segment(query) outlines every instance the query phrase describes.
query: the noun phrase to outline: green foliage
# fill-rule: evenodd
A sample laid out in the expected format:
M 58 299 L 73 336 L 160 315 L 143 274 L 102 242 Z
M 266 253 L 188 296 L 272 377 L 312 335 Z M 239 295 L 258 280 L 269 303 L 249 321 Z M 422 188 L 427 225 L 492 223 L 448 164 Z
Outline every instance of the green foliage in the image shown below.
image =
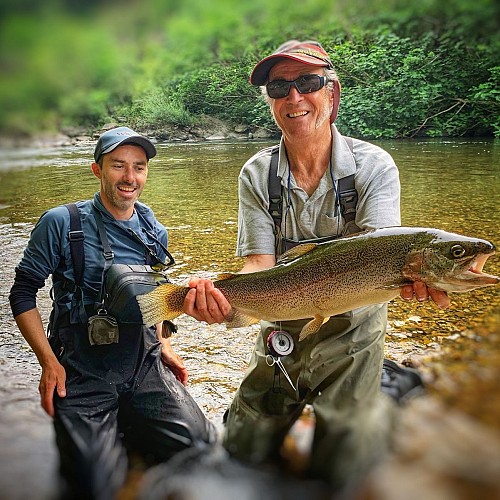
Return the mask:
M 195 115 L 203 114 L 213 116 L 236 123 L 243 121 L 256 126 L 269 127 L 272 121 L 269 114 L 267 105 L 259 97 L 259 92 L 248 83 L 248 76 L 252 66 L 242 61 L 222 66 L 215 65 L 187 74 L 183 78 L 173 81 L 174 95 L 184 103 L 188 111 Z M 267 110 L 263 113 L 263 105 Z
M 496 66 L 490 69 L 491 77 L 485 82 L 480 84 L 475 87 L 471 88 L 471 105 L 474 106 L 474 118 L 487 130 L 490 125 L 496 137 L 500 137 L 500 66 Z
M 145 93 L 133 103 L 128 114 L 132 125 L 141 127 L 151 125 L 158 127 L 169 124 L 184 127 L 191 126 L 195 121 L 194 116 L 190 114 L 179 97 L 166 90 L 155 87 Z
M 4 26 L 5 30 L 1 31 L 0 45 L 3 49 L 0 54 L 0 66 L 2 70 L 0 78 L 0 108 L 4 111 L 0 116 L 0 130 L 9 130 L 12 116 L 24 116 L 23 126 L 28 132 L 44 127 L 50 128 L 63 121 L 83 125 L 94 125 L 100 118 L 106 116 L 109 108 L 126 98 L 129 85 L 126 60 L 106 31 L 87 32 L 80 29 L 80 23 L 56 16 L 40 22 L 30 17 L 12 17 Z
M 41 129 L 56 129 L 65 124 L 95 127 L 108 120 L 127 121 L 138 126 L 191 126 L 199 115 L 208 115 L 232 122 L 276 130 L 268 106 L 247 80 L 253 65 L 287 39 L 318 39 L 330 53 L 341 80 L 343 92 L 338 122 L 343 132 L 360 137 L 387 137 L 485 135 L 500 136 L 499 111 L 499 4 L 493 0 L 421 0 L 417 2 L 398 0 L 306 0 L 296 3 L 285 0 L 190 0 L 128 0 L 125 7 L 119 0 L 76 2 L 72 0 L 7 0 L 0 9 L 0 133 L 28 133 Z
M 330 48 L 332 59 L 338 70 L 343 89 L 339 122 L 347 133 L 369 137 L 409 137 L 417 135 L 438 136 L 459 136 L 475 132 L 487 134 L 491 127 L 481 116 L 488 108 L 491 119 L 495 108 L 492 96 L 494 82 L 485 87 L 483 82 L 488 78 L 488 66 L 493 63 L 496 54 L 474 47 L 466 46 L 461 39 L 448 34 L 437 40 L 431 33 L 414 40 L 392 34 L 368 35 Z M 481 89 L 489 89 L 488 99 L 481 100 L 474 93 L 475 85 L 482 85 Z

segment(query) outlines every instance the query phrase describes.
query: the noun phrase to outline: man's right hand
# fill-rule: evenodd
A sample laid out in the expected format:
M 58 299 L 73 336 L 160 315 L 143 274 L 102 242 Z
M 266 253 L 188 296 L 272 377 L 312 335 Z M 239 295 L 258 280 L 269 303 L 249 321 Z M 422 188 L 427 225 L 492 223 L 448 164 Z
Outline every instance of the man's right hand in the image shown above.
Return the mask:
M 41 405 L 50 417 L 54 417 L 54 393 L 56 390 L 59 397 L 66 397 L 66 391 L 65 387 L 66 377 L 65 368 L 60 364 L 50 345 L 43 326 L 40 314 L 36 307 L 16 316 L 15 319 L 20 331 L 34 352 L 39 362 L 42 369 L 42 374 L 40 379 L 39 388 L 41 399 Z
M 39 385 L 39 390 L 41 398 L 41 405 L 49 416 L 54 417 L 54 392 L 57 391 L 57 395 L 62 398 L 66 396 L 66 391 L 65 387 L 66 375 L 64 367 L 54 358 L 54 359 L 42 365 L 42 373 Z
M 190 290 L 187 295 L 184 301 L 184 312 L 189 315 L 200 321 L 204 321 L 209 324 L 222 323 L 231 310 L 231 306 L 221 291 L 215 288 L 211 280 L 198 278 L 192 278 L 189 283 Z

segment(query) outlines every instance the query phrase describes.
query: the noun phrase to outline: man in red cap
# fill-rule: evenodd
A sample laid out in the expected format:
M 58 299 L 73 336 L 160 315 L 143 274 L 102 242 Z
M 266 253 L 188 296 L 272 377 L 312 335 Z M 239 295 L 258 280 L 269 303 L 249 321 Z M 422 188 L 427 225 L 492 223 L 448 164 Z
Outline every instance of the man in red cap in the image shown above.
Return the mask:
M 279 146 L 260 151 L 244 164 L 239 177 L 239 219 L 237 255 L 247 257 L 242 272 L 250 272 L 272 267 L 281 253 L 298 243 L 327 240 L 362 230 L 400 225 L 400 188 L 398 171 L 390 155 L 375 145 L 341 135 L 334 124 L 340 100 L 340 85 L 329 56 L 320 44 L 314 41 L 300 42 L 292 39 L 257 64 L 250 77 L 250 83 L 260 86 L 282 135 Z M 391 424 L 391 400 L 380 390 L 388 304 L 377 304 L 333 317 L 315 334 L 298 343 L 298 334 L 308 320 L 281 322 L 277 324 L 261 322 L 261 329 L 249 367 L 229 409 L 224 444 L 232 455 L 255 462 L 263 462 L 277 458 L 285 436 L 307 403 L 313 406 L 316 419 L 310 466 L 310 475 L 327 479 L 334 488 L 344 488 L 355 485 L 387 447 Z M 208 280 L 192 280 L 184 311 L 208 323 L 221 322 L 231 308 L 220 292 Z M 295 348 L 280 359 L 292 383 L 265 362 L 270 352 L 269 341 L 275 330 L 286 331 L 285 337 Z M 428 289 L 422 282 L 401 289 L 401 296 L 409 301 L 414 297 L 421 301 L 431 298 L 441 307 L 447 307 L 449 300 L 446 293 Z M 277 194 L 272 192 L 272 184 L 278 184 Z

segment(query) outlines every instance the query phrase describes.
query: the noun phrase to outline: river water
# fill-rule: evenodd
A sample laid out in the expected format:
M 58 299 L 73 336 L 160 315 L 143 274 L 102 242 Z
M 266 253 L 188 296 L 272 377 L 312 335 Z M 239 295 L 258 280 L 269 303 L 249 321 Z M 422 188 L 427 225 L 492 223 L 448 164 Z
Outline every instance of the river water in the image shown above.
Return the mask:
M 55 205 L 91 197 L 99 186 L 90 169 L 93 144 L 82 146 L 3 150 L 0 166 L 0 245 L 2 249 L 0 293 L 1 336 L 0 357 L 0 499 L 50 498 L 55 486 L 56 454 L 50 420 L 40 408 L 37 390 L 40 369 L 36 359 L 17 329 L 10 315 L 8 295 L 13 273 L 34 224 L 43 211 Z M 482 448 L 491 442 L 490 431 L 497 438 L 500 431 L 500 398 L 496 383 L 500 375 L 500 286 L 453 296 L 450 309 L 441 311 L 429 304 L 409 304 L 397 299 L 390 304 L 390 321 L 385 354 L 394 360 L 420 367 L 437 408 L 452 409 L 486 432 Z M 237 177 L 242 164 L 255 152 L 270 144 L 254 142 L 208 142 L 158 145 L 159 155 L 150 162 L 150 175 L 142 200 L 153 207 L 158 218 L 169 229 L 169 248 L 177 262 L 171 273 L 174 280 L 182 282 L 194 274 L 212 277 L 223 271 L 237 271 L 243 262 L 234 255 L 237 226 Z M 500 245 L 500 180 L 499 143 L 492 140 L 424 140 L 420 141 L 380 141 L 376 142 L 392 154 L 401 172 L 403 225 L 433 227 L 487 239 Z M 221 416 L 243 375 L 252 347 L 257 327 L 228 331 L 221 325 L 207 326 L 183 316 L 178 322 L 181 331 L 172 342 L 190 370 L 189 389 L 207 415 L 220 427 Z M 46 321 L 50 308 L 47 285 L 39 294 L 41 315 Z M 485 271 L 500 275 L 500 258 L 496 255 L 489 259 Z M 405 474 L 389 474 L 389 479 L 395 483 Z M 373 498 L 391 498 L 386 490 L 382 496 Z

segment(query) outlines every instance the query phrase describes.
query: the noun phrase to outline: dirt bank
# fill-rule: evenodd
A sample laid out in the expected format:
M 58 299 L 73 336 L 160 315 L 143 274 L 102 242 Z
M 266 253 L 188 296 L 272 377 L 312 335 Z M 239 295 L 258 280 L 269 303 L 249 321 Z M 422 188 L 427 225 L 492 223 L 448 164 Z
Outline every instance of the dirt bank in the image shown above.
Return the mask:
M 193 142 L 227 140 L 262 140 L 280 136 L 274 132 L 261 128 L 235 124 L 229 124 L 215 118 L 206 116 L 200 118 L 199 124 L 188 127 L 179 127 L 168 125 L 161 127 L 136 127 L 127 123 L 110 122 L 91 130 L 75 127 L 66 127 L 57 132 L 42 131 L 32 135 L 0 136 L 0 148 L 28 147 L 52 147 L 94 144 L 101 133 L 117 126 L 130 126 L 135 130 L 149 137 L 154 141 L 161 142 Z

